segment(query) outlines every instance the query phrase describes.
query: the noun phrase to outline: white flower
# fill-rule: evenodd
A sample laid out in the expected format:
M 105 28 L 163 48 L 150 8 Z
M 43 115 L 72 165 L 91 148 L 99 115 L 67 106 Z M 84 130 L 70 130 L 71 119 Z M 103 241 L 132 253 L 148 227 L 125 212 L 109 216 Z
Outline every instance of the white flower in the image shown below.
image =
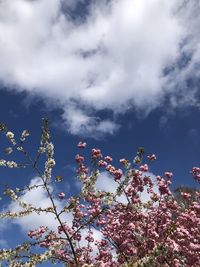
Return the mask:
M 7 161 L 7 166 L 10 168 L 14 168 L 18 167 L 17 163 L 13 161 Z
M 113 201 L 113 196 L 106 196 L 104 199 L 104 204 L 107 205 L 112 205 Z
M 26 137 L 28 137 L 30 134 L 28 130 L 24 130 L 22 133 L 20 140 L 23 141 L 25 141 Z
M 55 166 L 55 160 L 51 158 L 47 160 L 49 161 L 46 162 L 46 166 L 51 168 L 51 167 Z
M 13 133 L 9 131 L 6 133 L 6 137 L 9 139 L 13 139 L 14 137 L 14 133 Z
M 0 166 L 6 166 L 6 161 L 2 159 L 0 161 Z
M 54 145 L 51 143 L 49 143 L 46 148 L 47 149 L 48 157 L 51 158 L 53 157 L 54 153 Z
M 47 148 L 41 147 L 39 147 L 38 152 L 38 153 L 42 153 L 40 154 L 45 153 L 46 149 Z

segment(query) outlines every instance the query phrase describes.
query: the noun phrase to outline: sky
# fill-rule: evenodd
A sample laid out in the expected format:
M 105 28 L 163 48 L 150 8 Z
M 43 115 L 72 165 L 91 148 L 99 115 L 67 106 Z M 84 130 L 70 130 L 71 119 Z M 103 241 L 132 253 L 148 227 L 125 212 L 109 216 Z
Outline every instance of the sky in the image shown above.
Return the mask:
M 192 179 L 190 172 L 193 166 L 199 166 L 200 126 L 199 122 L 200 94 L 200 23 L 200 4 L 198 0 L 148 0 L 90 0 L 1 0 L 0 5 L 0 118 L 18 137 L 24 129 L 29 129 L 31 134 L 27 143 L 27 148 L 33 155 L 39 146 L 42 118 L 49 117 L 52 140 L 55 146 L 55 157 L 56 161 L 55 174 L 64 176 L 63 189 L 68 195 L 75 193 L 78 187 L 76 178 L 74 157 L 78 151 L 76 147 L 79 140 L 84 140 L 88 144 L 86 152 L 88 156 L 92 147 L 99 147 L 105 155 L 113 155 L 115 165 L 123 157 L 133 160 L 138 147 L 145 147 L 145 155 L 156 154 L 158 160 L 150 165 L 150 174 L 161 175 L 166 171 L 173 171 L 173 188 L 181 185 L 196 186 Z M 25 233 L 34 219 L 29 221 L 16 221 L 10 224 L 6 222 L 2 224 L 0 234 L 0 246 L 8 246 L 19 239 L 25 238 Z M 1 185 L 8 183 L 15 187 L 36 182 L 36 174 L 30 169 L 9 170 L 0 168 Z M 1 158 L 5 157 L 3 150 L 9 144 L 2 135 L 0 139 Z M 41 191 L 37 197 L 33 194 L 31 201 L 47 200 Z M 12 208 L 8 200 L 2 200 L 2 209 Z M 7 156 L 10 159 L 23 160 L 17 153 Z M 108 186 L 108 177 L 104 178 L 100 186 Z M 14 230 L 18 228 L 19 236 L 13 237 Z M 114 184 L 110 183 L 110 189 Z

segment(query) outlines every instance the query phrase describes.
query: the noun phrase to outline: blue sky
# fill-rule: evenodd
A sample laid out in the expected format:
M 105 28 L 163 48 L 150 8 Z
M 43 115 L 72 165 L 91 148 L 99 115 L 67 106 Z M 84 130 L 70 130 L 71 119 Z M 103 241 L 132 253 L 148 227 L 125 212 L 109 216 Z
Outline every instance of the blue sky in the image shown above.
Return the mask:
M 39 144 L 41 121 L 42 117 L 49 117 L 53 143 L 55 147 L 56 168 L 54 173 L 64 176 L 64 189 L 69 194 L 76 191 L 74 164 L 74 157 L 77 152 L 76 145 L 80 139 L 88 143 L 87 154 L 93 146 L 102 149 L 105 155 L 112 155 L 116 164 L 120 158 L 126 157 L 133 160 L 138 147 L 144 146 L 146 155 L 155 153 L 158 160 L 150 166 L 150 172 L 157 175 L 169 170 L 174 173 L 173 183 L 175 187 L 183 184 L 193 186 L 195 185 L 189 172 L 193 166 L 199 166 L 200 127 L 199 120 L 200 49 L 199 45 L 200 37 L 198 30 L 200 23 L 198 12 L 200 8 L 198 0 L 187 1 L 175 0 L 167 1 L 151 0 L 147 2 L 143 0 L 101 1 L 41 0 L 32 1 L 22 0 L 8 0 L 0 2 L 0 120 L 19 136 L 24 129 L 29 129 L 31 134 L 26 146 L 32 154 Z M 1 168 L 1 184 L 7 182 L 15 187 L 30 183 L 35 175 L 31 169 L 9 170 Z M 23 239 L 24 224 L 21 222 L 2 229 L 0 239 L 7 240 L 8 246 L 13 239 L 8 234 L 13 226 L 20 230 L 19 238 Z M 1 158 L 5 157 L 2 150 L 8 145 L 2 135 L 0 139 Z M 16 160 L 23 160 L 17 155 L 13 154 Z M 2 202 L 2 206 L 6 207 L 6 202 Z

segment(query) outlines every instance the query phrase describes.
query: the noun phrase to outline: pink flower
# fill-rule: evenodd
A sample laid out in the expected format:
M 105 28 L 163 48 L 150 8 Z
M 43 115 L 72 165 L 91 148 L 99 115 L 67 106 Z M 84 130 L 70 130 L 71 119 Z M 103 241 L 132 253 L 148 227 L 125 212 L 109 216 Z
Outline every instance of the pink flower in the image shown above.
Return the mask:
M 152 161 L 155 161 L 156 159 L 156 158 L 155 154 L 154 154 L 147 156 L 148 159 Z
M 122 176 L 122 174 L 123 174 L 121 169 L 118 169 L 114 171 L 114 178 L 115 180 L 119 180 Z
M 141 164 L 140 169 L 141 171 L 146 172 L 148 171 L 148 165 L 146 164 L 142 165 Z
M 85 165 L 81 163 L 79 166 L 79 167 L 77 171 L 78 174 L 84 174 L 82 173 L 88 174 L 88 169 Z
M 108 166 L 107 164 L 106 170 L 112 174 L 115 172 L 115 167 L 110 164 Z
M 198 167 L 193 167 L 192 172 L 193 175 L 195 179 L 199 182 L 200 182 L 200 168 Z
M 76 163 L 77 162 L 78 163 L 82 163 L 84 161 L 84 157 L 78 154 L 75 156 Z
M 85 148 L 87 144 L 88 143 L 84 142 L 80 141 L 77 146 L 79 148 Z
M 124 158 L 123 158 L 118 161 L 122 164 L 126 164 L 127 160 Z
M 65 194 L 66 193 L 63 192 L 59 193 L 58 197 L 61 199 L 64 199 L 65 198 Z
M 31 238 L 35 237 L 33 238 L 38 239 L 47 231 L 47 227 L 43 226 L 40 226 L 39 228 L 35 230 L 31 230 L 28 232 L 28 236 Z
M 113 161 L 112 157 L 108 156 L 107 155 L 104 159 L 109 162 L 112 162 Z
M 101 167 L 107 167 L 108 163 L 105 161 L 101 160 L 98 162 L 98 166 Z
M 173 174 L 172 172 L 165 172 L 165 176 L 168 178 L 172 178 Z
M 190 199 L 191 198 L 191 194 L 190 193 L 182 192 L 181 191 L 181 196 L 185 199 Z
M 92 158 L 95 159 L 101 159 L 103 157 L 100 149 L 97 149 L 93 148 L 92 151 Z

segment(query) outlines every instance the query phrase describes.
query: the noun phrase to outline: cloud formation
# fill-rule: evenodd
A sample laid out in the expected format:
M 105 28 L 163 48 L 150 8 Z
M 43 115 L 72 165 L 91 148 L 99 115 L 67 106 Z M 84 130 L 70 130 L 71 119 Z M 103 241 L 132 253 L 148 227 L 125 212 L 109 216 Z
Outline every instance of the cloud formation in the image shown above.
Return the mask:
M 119 127 L 115 120 L 116 116 L 133 108 L 147 114 L 158 106 L 162 105 L 168 95 L 172 107 L 190 104 L 198 106 L 197 95 L 199 89 L 197 83 L 200 73 L 200 48 L 199 44 L 200 36 L 198 29 L 200 25 L 199 13 L 200 9 L 199 1 L 195 0 L 188 1 L 180 0 L 148 0 L 125 0 L 93 1 L 87 8 L 87 16 L 83 20 L 79 9 L 75 10 L 78 4 L 84 4 L 84 0 L 75 1 L 67 0 L 37 0 L 33 1 L 23 0 L 1 0 L 0 5 L 0 81 L 9 89 L 13 89 L 42 97 L 46 102 L 51 103 L 63 110 L 62 118 L 65 124 L 66 129 L 73 134 L 83 134 L 93 136 L 106 133 L 113 134 Z M 108 110 L 108 117 L 100 118 L 99 112 Z M 76 18 L 71 17 L 72 11 Z

